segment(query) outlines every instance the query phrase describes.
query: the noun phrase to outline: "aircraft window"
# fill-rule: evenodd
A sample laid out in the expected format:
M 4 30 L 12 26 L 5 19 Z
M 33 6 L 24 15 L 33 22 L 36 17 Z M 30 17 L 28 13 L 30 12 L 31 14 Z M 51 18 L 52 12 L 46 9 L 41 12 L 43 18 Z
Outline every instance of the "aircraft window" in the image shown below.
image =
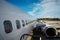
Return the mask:
M 26 26 L 27 24 L 27 19 L 26 21 Z
M 16 20 L 16 25 L 18 30 L 21 26 L 20 23 L 20 21 L 19 20 Z
M 22 26 L 25 26 L 24 20 L 22 20 Z
M 11 21 L 7 20 L 3 22 L 5 23 L 4 24 L 5 32 L 8 33 L 12 32 L 12 28 L 13 30 Z

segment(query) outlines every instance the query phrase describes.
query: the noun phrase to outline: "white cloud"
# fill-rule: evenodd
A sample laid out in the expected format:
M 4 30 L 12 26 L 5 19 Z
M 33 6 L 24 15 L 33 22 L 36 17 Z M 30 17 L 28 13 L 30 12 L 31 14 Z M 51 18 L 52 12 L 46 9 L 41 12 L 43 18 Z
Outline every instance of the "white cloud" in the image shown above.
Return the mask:
M 35 16 L 36 18 L 39 18 L 40 17 L 40 18 L 43 18 L 43 17 L 48 17 L 49 19 L 50 17 L 53 18 L 53 17 L 57 17 L 57 15 L 54 14 L 57 14 L 57 12 L 60 12 L 60 11 L 57 11 L 60 10 L 60 5 L 55 5 L 55 3 L 52 2 L 52 3 L 47 3 L 47 4 L 40 4 L 40 3 L 38 3 L 36 4 L 35 2 L 34 4 L 35 6 L 32 11 L 27 12 L 29 13 L 30 15 Z M 37 10 L 42 10 L 42 11 L 38 12 L 39 13 L 39 15 L 37 15 L 35 14 Z M 48 0 L 44 0 L 43 3 L 44 1 L 48 1 Z M 43 10 L 41 9 L 42 6 Z M 49 0 L 50 1 L 50 0 Z M 55 16 L 54 15 L 55 15 Z
M 33 11 L 30 11 L 27 13 L 33 16 L 36 16 L 35 12 L 39 9 L 40 9 L 40 3 L 36 4 L 37 3 L 32 3 L 36 6 L 31 10 Z

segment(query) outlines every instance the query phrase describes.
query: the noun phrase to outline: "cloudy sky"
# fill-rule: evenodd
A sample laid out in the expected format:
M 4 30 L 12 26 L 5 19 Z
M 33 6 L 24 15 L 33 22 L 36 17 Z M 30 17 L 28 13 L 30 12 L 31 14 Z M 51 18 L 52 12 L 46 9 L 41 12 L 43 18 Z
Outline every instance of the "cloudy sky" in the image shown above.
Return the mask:
M 37 18 L 42 17 L 59 17 L 60 18 L 60 2 L 58 2 L 59 5 L 55 5 L 54 3 L 49 3 L 46 5 L 40 4 L 43 3 L 43 0 L 5 0 L 8 2 L 17 7 L 21 9 L 30 15 L 36 17 L 36 18 L 39 17 Z M 51 10 L 52 10 L 52 11 L 51 12 Z

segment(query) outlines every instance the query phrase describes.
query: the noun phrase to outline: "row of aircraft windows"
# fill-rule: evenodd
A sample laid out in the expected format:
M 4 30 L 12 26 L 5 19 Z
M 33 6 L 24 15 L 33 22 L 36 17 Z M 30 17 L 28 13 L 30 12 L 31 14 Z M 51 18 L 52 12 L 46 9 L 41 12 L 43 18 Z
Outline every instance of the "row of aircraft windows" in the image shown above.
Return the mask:
M 12 24 L 10 20 L 5 20 L 3 24 L 4 24 L 4 28 L 6 33 L 8 33 L 12 32 L 13 28 L 12 29 Z M 16 25 L 17 29 L 20 29 L 21 25 L 21 22 L 18 20 L 16 20 Z M 25 23 L 23 19 L 22 21 L 22 25 L 24 28 L 25 24 Z

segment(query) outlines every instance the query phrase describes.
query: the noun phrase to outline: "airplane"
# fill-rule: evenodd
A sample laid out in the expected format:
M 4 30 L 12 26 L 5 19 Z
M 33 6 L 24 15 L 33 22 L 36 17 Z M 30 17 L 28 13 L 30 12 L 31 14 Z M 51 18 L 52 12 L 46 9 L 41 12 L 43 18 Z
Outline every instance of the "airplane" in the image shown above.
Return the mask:
M 51 27 L 52 26 L 47 26 L 41 22 L 39 24 L 36 20 L 35 22 L 36 19 L 35 19 L 21 10 L 15 6 L 14 6 L 11 4 L 5 1 L 1 1 L 0 4 L 0 40 L 20 40 L 22 35 L 27 34 L 29 34 L 33 29 L 33 36 L 36 32 L 36 36 L 37 34 L 36 31 L 39 32 L 41 31 L 39 31 L 41 28 L 42 32 L 44 32 L 46 36 L 51 37 L 52 36 L 56 36 L 57 34 L 55 33 L 57 33 L 55 28 Z M 52 34 L 49 34 L 51 31 L 51 33 L 54 32 L 54 34 L 50 35 Z M 21 40 L 26 40 L 26 37 L 23 39 Z M 49 30 L 53 29 L 52 30 L 52 31 Z M 34 37 L 36 38 L 38 37 Z M 37 25 L 37 26 L 36 27 L 36 25 Z M 43 28 L 43 26 L 44 26 L 44 27 Z M 37 29 L 38 30 L 36 30 L 36 29 Z M 47 31 L 47 32 L 46 33 L 46 31 Z M 34 39 L 34 38 L 33 37 L 33 39 Z M 50 31 L 50 32 L 49 32 L 49 31 Z

